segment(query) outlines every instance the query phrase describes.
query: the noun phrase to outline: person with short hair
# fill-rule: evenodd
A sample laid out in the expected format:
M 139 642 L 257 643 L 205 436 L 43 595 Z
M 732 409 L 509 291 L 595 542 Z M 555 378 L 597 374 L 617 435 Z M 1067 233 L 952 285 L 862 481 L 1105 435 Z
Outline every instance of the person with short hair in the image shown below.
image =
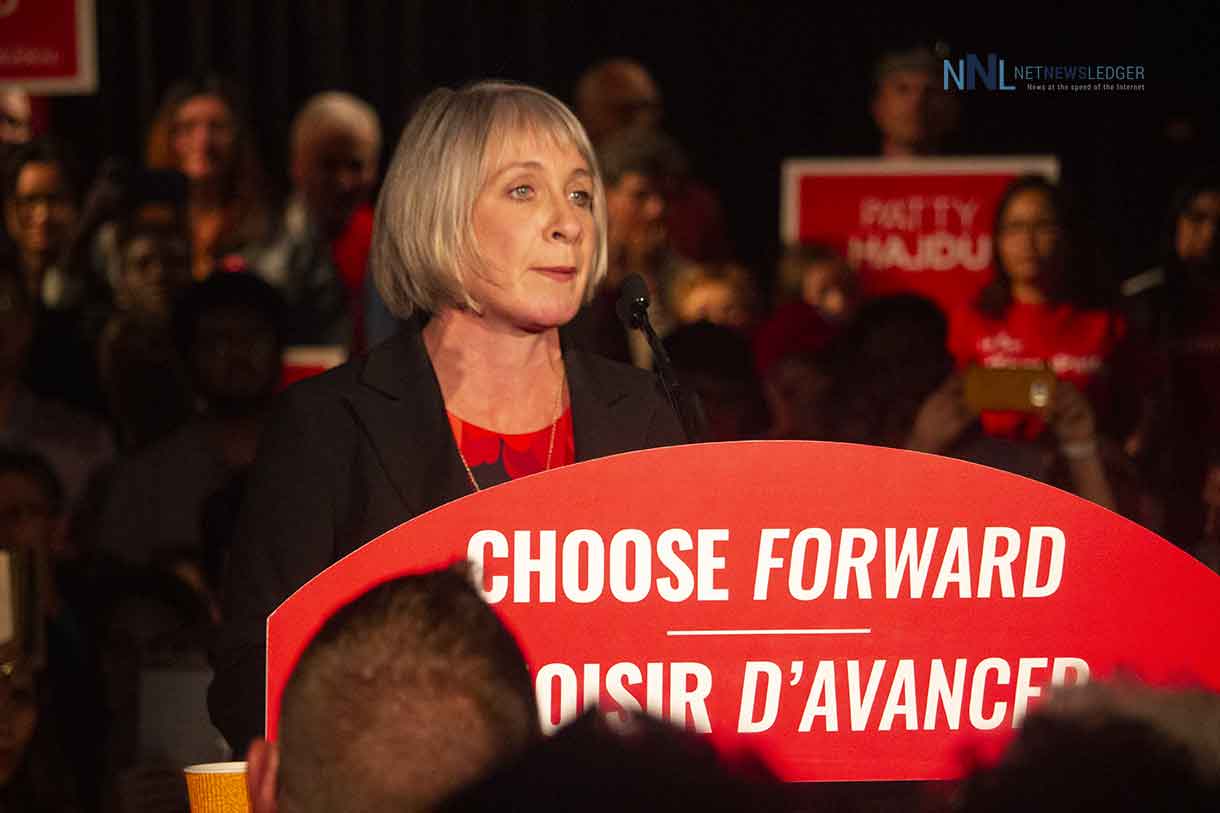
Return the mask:
M 382 299 L 405 326 L 394 338 L 339 367 L 289 388 L 269 424 L 251 476 L 228 573 L 222 631 L 209 702 L 213 719 L 237 751 L 262 727 L 266 616 L 293 591 L 333 562 L 387 530 L 455 498 L 523 476 L 614 453 L 682 442 L 681 425 L 651 376 L 573 347 L 561 331 L 591 294 L 606 269 L 604 186 L 588 139 L 572 112 L 545 91 L 512 82 L 483 81 L 458 90 L 438 89 L 423 100 L 401 137 L 378 201 L 371 264 Z
M 575 88 L 576 112 L 602 158 L 603 149 L 625 133 L 634 132 L 662 135 L 663 99 L 657 83 L 644 65 L 632 59 L 617 57 L 601 61 L 588 68 L 577 80 Z M 664 173 L 658 177 L 666 197 L 665 219 L 669 240 L 682 256 L 701 262 L 722 262 L 732 257 L 723 210 L 719 197 L 703 180 L 694 174 L 682 152 L 674 145 Z
M 373 212 L 367 200 L 376 180 L 381 146 L 381 129 L 378 115 L 368 103 L 348 93 L 329 91 L 311 97 L 293 119 L 289 161 L 294 193 L 286 206 L 277 235 L 254 260 L 254 270 L 283 293 L 288 305 L 287 336 L 289 344 L 319 345 L 336 344 L 359 353 L 365 346 L 365 271 L 372 238 Z
M 156 441 L 125 456 L 113 470 L 99 528 L 98 545 L 120 561 L 146 565 L 171 552 L 198 552 L 202 547 L 198 516 L 205 499 L 252 462 L 282 370 L 282 300 L 270 285 L 249 273 L 223 273 L 191 286 L 176 307 L 169 332 L 188 371 L 200 409 L 189 420 Z
M 112 230 L 118 262 L 110 273 L 113 305 L 97 337 L 98 371 L 109 412 L 125 451 L 133 451 L 157 440 L 182 425 L 193 412 L 194 398 L 183 361 L 168 333 L 173 308 L 191 286 L 191 254 L 185 218 L 181 208 L 165 198 L 178 199 L 178 195 L 163 195 L 159 189 L 137 190 Z M 165 173 L 157 180 L 184 193 L 185 179 L 176 173 Z
M 111 462 L 115 449 L 109 431 L 101 421 L 56 398 L 48 397 L 31 386 L 30 379 L 54 376 L 57 370 L 40 368 L 32 376 L 31 361 L 46 363 L 55 359 L 53 355 L 36 355 L 40 321 L 44 314 L 38 311 L 31 294 L 20 275 L 10 267 L 0 265 L 0 443 L 23 446 L 38 452 L 50 462 L 67 493 L 66 510 L 70 516 L 85 491 L 90 479 Z
M 957 123 L 958 107 L 955 97 L 944 91 L 940 70 L 941 62 L 925 45 L 886 52 L 875 66 L 873 93 L 870 108 L 873 120 L 880 135 L 880 154 L 887 158 L 906 158 L 936 154 Z
M 71 295 L 64 287 L 70 284 L 63 264 L 76 227 L 79 204 L 79 190 L 72 161 L 63 146 L 52 140 L 38 139 L 18 145 L 7 156 L 3 177 L 4 225 L 15 247 L 16 260 L 31 294 L 43 307 L 62 307 Z
M 575 90 L 575 103 L 576 111 L 593 144 L 599 146 L 607 138 L 632 128 L 651 129 L 659 124 L 663 109 L 662 96 L 654 80 L 645 67 L 636 61 L 624 58 L 612 58 L 593 65 L 578 78 Z
M 283 690 L 278 742 L 257 739 L 248 753 L 250 796 L 255 813 L 307 813 L 337 810 L 354 811 L 423 810 L 517 754 L 541 736 L 531 677 L 517 643 L 473 585 L 466 567 L 453 568 L 395 578 L 373 588 L 337 611 L 306 647 Z
M 668 202 L 665 179 L 677 159 L 678 146 L 663 134 L 646 130 L 632 130 L 619 133 L 599 146 L 598 158 L 605 183 L 607 228 L 607 276 L 592 302 L 578 317 L 573 329 L 581 344 L 609 357 L 647 369 L 652 365 L 651 348 L 641 332 L 624 328 L 615 312 L 623 281 L 632 274 L 641 275 L 650 290 L 649 318 L 658 335 L 663 337 L 673 329 L 675 321 L 668 289 L 673 278 L 687 262 L 674 249 L 670 242 L 666 217 Z
M 1220 743 L 1215 735 L 1220 725 L 1220 697 L 1204 689 L 1162 689 L 1124 681 L 1059 687 L 1031 712 L 1001 756 L 989 764 L 979 764 L 960 782 L 952 809 L 961 813 L 1024 811 L 1069 811 L 1092 810 L 1123 811 L 1170 810 L 1190 813 L 1215 810 L 1220 793 Z

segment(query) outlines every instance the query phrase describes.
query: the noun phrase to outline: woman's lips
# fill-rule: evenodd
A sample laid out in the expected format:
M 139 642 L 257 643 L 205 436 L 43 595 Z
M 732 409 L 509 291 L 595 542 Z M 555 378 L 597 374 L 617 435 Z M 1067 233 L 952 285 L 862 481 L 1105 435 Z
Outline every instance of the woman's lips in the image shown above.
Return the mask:
M 550 267 L 535 267 L 533 270 L 559 281 L 568 281 L 572 279 L 576 276 L 577 270 L 575 266 L 552 266 Z

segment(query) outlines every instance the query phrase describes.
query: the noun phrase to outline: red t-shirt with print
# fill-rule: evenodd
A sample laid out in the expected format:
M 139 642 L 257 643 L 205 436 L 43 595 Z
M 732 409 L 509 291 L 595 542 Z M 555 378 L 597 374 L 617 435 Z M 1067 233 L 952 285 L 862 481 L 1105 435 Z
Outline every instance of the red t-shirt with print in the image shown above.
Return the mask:
M 1001 319 L 992 319 L 971 306 L 958 309 L 950 323 L 950 347 L 960 368 L 976 365 L 997 368 L 1049 368 L 1061 379 L 1071 382 L 1089 396 L 1096 411 L 1106 408 L 1101 374 L 1126 330 L 1122 318 L 1112 311 L 1083 309 L 1064 303 L 1013 303 Z M 985 412 L 982 416 L 983 426 L 990 434 L 1003 437 L 1033 439 L 1043 431 L 1045 422 L 1035 415 L 1016 412 Z

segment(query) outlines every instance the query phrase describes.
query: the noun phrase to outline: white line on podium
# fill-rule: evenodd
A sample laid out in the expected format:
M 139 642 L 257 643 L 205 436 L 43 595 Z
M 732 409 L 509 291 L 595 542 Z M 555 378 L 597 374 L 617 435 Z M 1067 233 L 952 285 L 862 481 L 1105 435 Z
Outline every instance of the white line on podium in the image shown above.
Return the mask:
M 671 637 L 694 636 L 738 636 L 749 635 L 753 636 L 770 635 L 858 635 L 871 634 L 871 628 L 815 628 L 811 629 L 731 629 L 709 630 L 668 630 L 666 634 Z

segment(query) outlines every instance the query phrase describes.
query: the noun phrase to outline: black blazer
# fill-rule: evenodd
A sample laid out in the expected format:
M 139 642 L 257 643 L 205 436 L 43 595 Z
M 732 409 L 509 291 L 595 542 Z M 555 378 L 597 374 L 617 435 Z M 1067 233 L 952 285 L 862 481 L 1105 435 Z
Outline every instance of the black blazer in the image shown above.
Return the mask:
M 263 730 L 265 671 L 265 626 L 268 615 L 297 588 L 341 557 L 400 523 L 472 491 L 449 426 L 440 389 L 417 324 L 409 324 L 396 336 L 361 357 L 286 390 L 266 426 L 248 485 L 226 575 L 222 629 L 213 657 L 215 675 L 208 697 L 211 718 L 238 754 Z M 586 460 L 626 451 L 682 443 L 682 427 L 650 374 L 573 348 L 564 335 L 563 354 L 570 392 L 576 460 Z

